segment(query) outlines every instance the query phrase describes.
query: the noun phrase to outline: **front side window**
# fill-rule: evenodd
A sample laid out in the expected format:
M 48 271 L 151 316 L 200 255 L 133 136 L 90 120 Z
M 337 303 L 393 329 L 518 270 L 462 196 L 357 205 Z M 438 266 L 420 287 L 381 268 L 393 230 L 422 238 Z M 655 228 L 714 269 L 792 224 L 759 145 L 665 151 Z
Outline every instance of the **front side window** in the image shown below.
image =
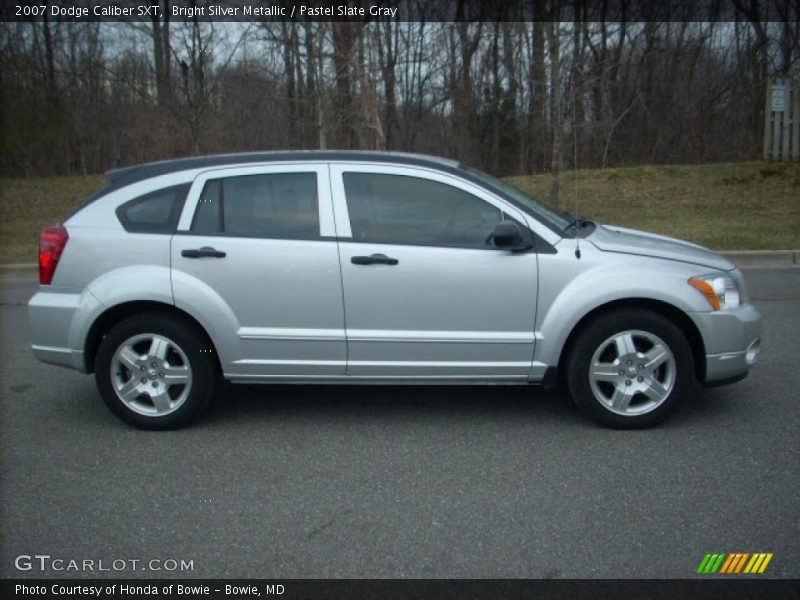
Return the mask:
M 509 196 L 516 202 L 526 208 L 528 212 L 551 229 L 562 235 L 572 218 L 566 218 L 564 213 L 559 212 L 541 203 L 532 197 L 506 182 L 491 176 L 474 168 L 461 165 L 464 170 L 490 187 L 496 189 Z
M 155 191 L 136 198 L 125 203 L 118 207 L 116 211 L 117 216 L 126 231 L 141 233 L 173 233 L 176 229 L 183 206 L 191 184 L 184 184 Z
M 191 230 L 200 234 L 227 234 L 237 236 L 288 239 L 308 239 L 319 238 L 320 232 L 317 187 L 317 174 L 313 173 L 287 173 L 237 176 L 207 181 L 199 198 Z
M 443 183 L 411 176 L 351 172 L 343 174 L 343 179 L 351 226 L 353 240 L 362 242 L 486 248 L 492 246 L 490 236 L 495 225 L 504 219 L 502 211 L 481 199 L 463 190 Z

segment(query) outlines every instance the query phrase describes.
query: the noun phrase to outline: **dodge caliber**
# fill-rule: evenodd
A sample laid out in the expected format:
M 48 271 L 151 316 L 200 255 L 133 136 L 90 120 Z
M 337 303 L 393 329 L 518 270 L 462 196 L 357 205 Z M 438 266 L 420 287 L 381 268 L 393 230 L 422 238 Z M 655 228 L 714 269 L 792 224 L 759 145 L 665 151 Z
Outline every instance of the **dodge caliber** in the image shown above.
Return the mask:
M 40 288 L 28 303 L 33 352 L 40 361 L 94 374 L 101 398 L 120 419 L 142 429 L 170 429 L 192 422 L 217 393 L 223 380 L 235 382 L 482 384 L 562 385 L 585 415 L 606 426 L 631 429 L 652 426 L 667 417 L 698 382 L 705 385 L 729 383 L 743 378 L 759 357 L 761 316 L 749 300 L 741 272 L 728 260 L 700 246 L 666 237 L 585 220 L 553 211 L 508 184 L 454 161 L 421 155 L 378 152 L 303 152 L 297 151 L 208 156 L 152 163 L 108 172 L 108 184 L 59 224 L 41 231 L 39 261 Z

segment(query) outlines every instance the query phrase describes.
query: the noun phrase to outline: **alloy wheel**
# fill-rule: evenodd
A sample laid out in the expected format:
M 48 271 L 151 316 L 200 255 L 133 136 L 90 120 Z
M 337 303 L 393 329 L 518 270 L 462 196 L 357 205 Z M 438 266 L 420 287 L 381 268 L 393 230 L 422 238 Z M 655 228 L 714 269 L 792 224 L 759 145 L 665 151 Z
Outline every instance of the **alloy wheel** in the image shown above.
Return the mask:
M 121 402 L 132 411 L 145 416 L 164 416 L 177 410 L 186 400 L 190 392 L 192 383 L 192 370 L 187 356 L 177 344 L 165 336 L 157 334 L 139 334 L 128 339 L 118 347 L 111 360 L 110 374 L 114 391 Z
M 676 377 L 676 360 L 668 345 L 659 337 L 649 332 L 640 330 L 629 330 L 612 335 L 599 345 L 590 361 L 589 374 L 590 388 L 595 398 L 608 410 L 624 416 L 633 416 L 649 413 L 665 402 L 674 388 Z

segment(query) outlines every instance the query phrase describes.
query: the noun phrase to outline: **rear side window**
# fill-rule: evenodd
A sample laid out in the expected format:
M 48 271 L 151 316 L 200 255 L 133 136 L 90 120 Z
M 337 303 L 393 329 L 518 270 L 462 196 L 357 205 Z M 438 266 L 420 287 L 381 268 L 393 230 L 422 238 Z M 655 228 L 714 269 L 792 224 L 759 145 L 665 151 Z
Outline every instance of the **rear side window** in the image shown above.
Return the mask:
M 319 213 L 316 172 L 306 173 L 288 173 L 240 176 L 210 180 L 206 183 L 200 196 L 191 228 L 192 232 L 202 234 L 224 234 L 236 236 L 288 239 L 316 239 L 320 236 Z
M 191 184 L 186 184 L 162 189 L 136 198 L 125 203 L 116 209 L 116 214 L 126 231 L 144 233 L 172 233 L 176 230 L 177 224 Z
M 481 199 L 461 189 L 435 181 L 409 176 L 366 173 L 343 173 L 343 179 L 354 241 L 476 248 L 491 246 L 490 235 L 495 225 L 505 219 L 502 211 Z

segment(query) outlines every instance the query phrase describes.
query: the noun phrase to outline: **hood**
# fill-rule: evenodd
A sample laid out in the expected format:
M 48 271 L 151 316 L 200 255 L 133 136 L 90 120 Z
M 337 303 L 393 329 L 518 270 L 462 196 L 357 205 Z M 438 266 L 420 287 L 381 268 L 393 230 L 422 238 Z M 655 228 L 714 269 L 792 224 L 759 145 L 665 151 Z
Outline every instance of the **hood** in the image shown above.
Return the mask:
M 685 262 L 727 271 L 736 267 L 732 262 L 710 250 L 701 246 L 669 237 L 611 225 L 597 224 L 595 231 L 585 239 L 592 243 L 601 250 L 606 251 L 660 258 Z

